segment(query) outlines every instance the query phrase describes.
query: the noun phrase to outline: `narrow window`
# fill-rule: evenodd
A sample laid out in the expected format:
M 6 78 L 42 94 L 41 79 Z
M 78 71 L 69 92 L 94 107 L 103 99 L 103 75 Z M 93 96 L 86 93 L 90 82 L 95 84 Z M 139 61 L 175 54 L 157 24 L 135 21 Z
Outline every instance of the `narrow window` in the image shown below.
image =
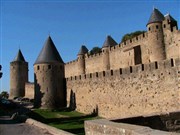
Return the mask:
M 39 68 L 41 67 L 37 66 L 37 70 L 41 69 Z
M 149 32 L 151 30 L 150 26 L 149 28 Z
M 166 25 L 164 23 L 164 28 L 166 28 Z
M 96 77 L 98 77 L 98 72 L 96 72 Z
M 144 71 L 144 64 L 142 64 L 142 71 Z
M 111 76 L 113 76 L 113 70 L 111 70 Z
M 90 78 L 92 78 L 92 74 L 90 72 Z
M 130 66 L 130 73 L 132 73 L 132 66 Z
M 157 24 L 156 27 L 157 30 L 159 28 Z
M 51 69 L 51 65 L 48 65 L 48 69 Z
M 158 69 L 158 64 L 159 63 L 155 62 L 155 69 Z
M 171 61 L 171 67 L 174 67 L 174 62 L 172 58 Z
M 105 76 L 105 71 L 103 71 L 103 76 Z
M 120 74 L 122 74 L 122 68 L 120 68 Z

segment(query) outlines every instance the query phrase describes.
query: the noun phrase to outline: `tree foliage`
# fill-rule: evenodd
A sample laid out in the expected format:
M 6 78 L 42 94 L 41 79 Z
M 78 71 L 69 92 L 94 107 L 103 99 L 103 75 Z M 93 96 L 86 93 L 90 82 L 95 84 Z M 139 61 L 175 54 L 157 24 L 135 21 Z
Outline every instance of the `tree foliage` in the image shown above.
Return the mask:
M 97 54 L 95 53 L 100 53 L 101 52 L 101 48 L 97 47 L 93 47 L 91 51 L 90 50 L 90 55 Z
M 9 93 L 5 91 L 2 91 L 0 95 L 1 98 L 5 98 L 8 99 L 9 95 Z
M 121 42 L 123 42 L 129 39 L 131 39 L 145 32 L 146 31 L 134 31 L 136 32 L 128 33 L 126 34 L 122 37 Z
M 0 78 L 1 78 L 3 73 L 1 72 L 2 66 L 0 64 Z

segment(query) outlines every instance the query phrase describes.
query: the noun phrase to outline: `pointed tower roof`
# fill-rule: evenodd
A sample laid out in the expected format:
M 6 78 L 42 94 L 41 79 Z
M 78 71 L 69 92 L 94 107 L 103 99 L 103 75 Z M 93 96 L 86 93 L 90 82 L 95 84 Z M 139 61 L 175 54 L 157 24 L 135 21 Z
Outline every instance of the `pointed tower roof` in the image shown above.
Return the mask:
M 102 48 L 107 47 L 114 46 L 118 44 L 109 34 L 106 38 L 106 39 L 102 47 Z
M 15 58 L 14 57 L 14 61 L 18 61 L 25 62 L 24 56 L 23 55 L 20 49 L 19 49 L 17 54 Z
M 165 19 L 164 18 L 163 14 L 157 9 L 155 7 L 151 15 L 147 24 L 147 25 L 151 23 L 160 22 L 161 22 Z
M 82 45 L 78 53 L 78 55 L 82 55 L 88 52 L 88 50 L 85 45 Z
M 164 16 L 164 17 L 172 22 L 177 22 L 169 13 L 168 14 Z
M 39 55 L 34 64 L 46 63 L 57 62 L 64 63 L 60 55 L 59 54 L 59 53 L 56 48 L 50 36 L 49 36 L 46 41 Z

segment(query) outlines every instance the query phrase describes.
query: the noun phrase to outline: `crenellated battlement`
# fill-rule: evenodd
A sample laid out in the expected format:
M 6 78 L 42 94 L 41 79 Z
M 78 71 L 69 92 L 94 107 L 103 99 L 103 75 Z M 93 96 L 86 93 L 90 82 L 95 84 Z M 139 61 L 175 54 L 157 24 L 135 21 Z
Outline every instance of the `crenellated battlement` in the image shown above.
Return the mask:
M 66 63 L 64 64 L 66 65 L 76 63 L 78 62 L 78 59 L 70 61 Z
M 122 46 L 125 46 L 133 44 L 139 42 L 146 40 L 148 37 L 148 33 L 146 32 L 144 33 L 143 33 L 131 39 L 125 41 L 119 44 Z
M 148 36 L 147 32 L 144 33 L 139 35 L 133 38 L 123 42 L 117 45 L 110 47 L 109 48 L 110 53 L 112 51 L 116 51 L 120 49 L 121 50 L 122 50 L 127 47 L 131 47 L 131 45 L 137 44 L 135 45 L 139 44 L 145 40 L 147 40 Z M 101 57 L 105 52 L 102 52 L 98 53 L 91 55 L 87 53 L 85 55 L 85 60 L 89 60 L 89 59 L 93 60 L 92 59 L 96 60 L 96 59 Z M 72 65 L 77 64 L 78 59 L 71 61 L 66 63 L 65 65 Z
M 133 74 L 140 74 L 142 72 L 152 72 L 152 74 L 154 70 L 165 70 L 174 67 L 180 66 L 180 58 L 176 58 L 178 59 L 173 59 L 165 60 L 157 62 L 152 62 L 148 64 L 141 64 L 134 66 L 130 66 L 125 68 L 121 68 L 114 70 L 110 70 L 98 72 L 90 73 L 76 76 L 72 76 L 65 79 L 68 81 L 73 81 L 87 79 L 94 79 L 106 77 L 114 77 L 125 76 L 130 77 L 132 73 Z M 169 72 L 168 74 L 170 74 Z
M 85 56 L 86 59 L 91 58 L 89 59 L 96 57 L 102 56 L 102 52 L 98 53 L 95 54 L 91 55 L 90 55 L 86 53 Z

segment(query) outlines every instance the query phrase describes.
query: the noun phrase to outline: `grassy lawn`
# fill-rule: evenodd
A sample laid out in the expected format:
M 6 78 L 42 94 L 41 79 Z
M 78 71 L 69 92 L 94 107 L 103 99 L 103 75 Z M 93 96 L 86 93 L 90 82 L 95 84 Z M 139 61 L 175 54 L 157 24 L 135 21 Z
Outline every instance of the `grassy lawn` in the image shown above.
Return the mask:
M 28 115 L 32 118 L 47 124 L 54 127 L 76 134 L 80 135 L 84 135 L 84 121 L 87 120 L 97 119 L 100 117 L 98 117 L 93 114 L 87 115 L 80 113 L 76 111 L 72 111 L 64 110 L 56 111 L 39 109 L 35 109 Z

